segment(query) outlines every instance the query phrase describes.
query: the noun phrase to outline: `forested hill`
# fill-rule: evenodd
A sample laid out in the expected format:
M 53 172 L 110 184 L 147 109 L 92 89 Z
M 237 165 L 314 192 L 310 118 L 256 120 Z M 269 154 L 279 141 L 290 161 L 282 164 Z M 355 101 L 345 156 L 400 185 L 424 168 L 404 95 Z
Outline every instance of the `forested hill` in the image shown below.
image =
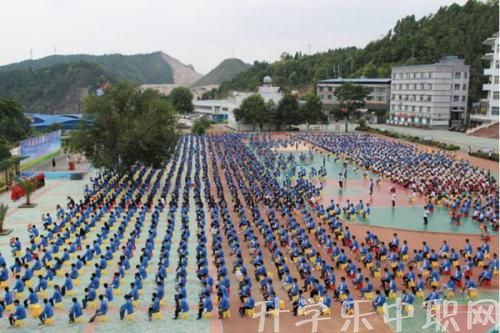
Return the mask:
M 391 65 L 433 63 L 439 61 L 443 56 L 454 55 L 465 58 L 466 63 L 471 65 L 469 100 L 473 103 L 483 96 L 481 89 L 484 78 L 482 74 L 484 64 L 480 58 L 490 49 L 481 43 L 498 30 L 499 18 L 498 0 L 481 1 L 470 0 L 462 6 L 455 4 L 441 8 L 435 13 L 417 20 L 414 15 L 398 20 L 394 27 L 383 38 L 369 43 L 365 48 L 347 47 L 307 56 L 299 53 L 292 55 L 284 54 L 280 60 L 271 64 L 264 62 L 255 62 L 252 67 L 238 75 L 234 79 L 222 83 L 219 90 L 219 95 L 225 95 L 230 90 L 254 90 L 266 74 L 272 76 L 274 83 L 287 89 L 299 89 L 312 84 L 318 80 L 334 77 L 390 77 Z
M 95 93 L 95 90 L 105 82 L 116 80 L 113 76 L 108 73 L 101 65 L 93 63 L 83 62 L 60 64 L 33 70 L 25 69 L 12 70 L 4 72 L 0 72 L 0 96 L 13 98 L 21 103 L 27 112 L 33 112 L 59 114 L 64 113 L 76 113 L 80 111 L 83 97 L 90 93 Z
M 140 84 L 147 83 L 151 84 L 174 83 L 174 75 L 172 67 L 164 59 L 161 52 L 156 52 L 148 54 L 126 55 L 117 54 L 101 55 L 78 54 L 76 55 L 55 55 L 33 60 L 28 60 L 0 67 L 0 72 L 5 72 L 13 70 L 26 70 L 30 69 L 35 70 L 48 67 L 53 65 L 75 63 L 83 61 L 101 65 L 106 71 L 117 78 L 129 80 Z
M 219 84 L 225 81 L 233 79 L 236 75 L 250 67 L 250 65 L 237 58 L 230 58 L 224 60 L 215 68 L 205 75 L 199 80 L 192 85 L 195 86 L 201 86 L 215 84 Z
M 192 66 L 183 64 L 178 60 L 162 52 L 155 52 L 148 54 L 126 55 L 114 54 L 97 56 L 93 55 L 56 55 L 34 60 L 29 60 L 0 67 L 0 96 L 12 97 L 21 103 L 28 112 L 35 112 L 57 114 L 79 112 L 83 99 L 88 93 L 93 94 L 98 86 L 108 81 L 112 83 L 118 80 L 128 80 L 138 84 L 163 84 L 174 83 L 188 86 L 200 79 L 201 74 L 197 73 Z

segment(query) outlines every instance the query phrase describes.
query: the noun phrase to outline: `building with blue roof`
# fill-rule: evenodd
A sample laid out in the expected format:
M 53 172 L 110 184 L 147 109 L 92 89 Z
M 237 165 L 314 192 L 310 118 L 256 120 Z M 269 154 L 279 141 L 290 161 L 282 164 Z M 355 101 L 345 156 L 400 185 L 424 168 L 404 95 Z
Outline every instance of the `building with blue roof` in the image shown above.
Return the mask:
M 65 130 L 70 130 L 78 127 L 80 123 L 81 118 L 81 114 L 68 114 L 56 115 L 33 113 L 34 114 L 27 113 L 25 116 L 31 120 L 31 127 L 40 129 L 47 128 L 53 125 L 58 124 Z

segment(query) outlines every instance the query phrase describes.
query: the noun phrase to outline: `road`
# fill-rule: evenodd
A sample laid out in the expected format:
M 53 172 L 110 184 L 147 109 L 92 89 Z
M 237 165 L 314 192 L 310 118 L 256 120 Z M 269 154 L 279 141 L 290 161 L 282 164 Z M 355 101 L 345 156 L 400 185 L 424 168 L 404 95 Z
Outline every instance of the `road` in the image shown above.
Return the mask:
M 452 144 L 460 146 L 462 151 L 466 152 L 469 145 L 473 151 L 480 150 L 486 147 L 490 147 L 497 152 L 499 151 L 499 141 L 496 139 L 485 138 L 467 135 L 463 133 L 436 129 L 423 129 L 408 127 L 400 127 L 381 124 L 373 124 L 369 126 L 374 128 L 383 129 L 403 134 L 414 136 L 431 136 L 433 140 L 449 144 Z

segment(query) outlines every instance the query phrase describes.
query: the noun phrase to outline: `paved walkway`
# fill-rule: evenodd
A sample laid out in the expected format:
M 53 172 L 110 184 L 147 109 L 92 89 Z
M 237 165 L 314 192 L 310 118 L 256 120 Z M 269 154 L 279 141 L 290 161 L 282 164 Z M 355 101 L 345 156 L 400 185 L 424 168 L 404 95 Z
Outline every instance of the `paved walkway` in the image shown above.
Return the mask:
M 499 150 L 499 141 L 496 139 L 485 138 L 473 136 L 469 136 L 463 133 L 444 130 L 433 129 L 433 130 L 408 127 L 401 127 L 382 124 L 369 125 L 374 128 L 383 129 L 403 134 L 415 136 L 431 136 L 434 140 L 449 144 L 459 145 L 463 151 L 467 151 L 467 147 L 470 146 L 473 151 L 479 150 L 485 147 L 492 147 L 497 153 Z

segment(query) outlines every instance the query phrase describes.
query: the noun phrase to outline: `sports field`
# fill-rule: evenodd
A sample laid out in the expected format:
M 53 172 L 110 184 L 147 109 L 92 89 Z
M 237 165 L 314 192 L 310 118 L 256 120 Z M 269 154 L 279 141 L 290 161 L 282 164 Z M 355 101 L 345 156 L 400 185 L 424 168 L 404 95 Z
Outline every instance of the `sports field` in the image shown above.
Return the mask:
M 136 166 L 133 177 L 128 178 L 95 170 L 83 181 L 49 180 L 46 186 L 32 196 L 37 208 L 21 209 L 5 194 L 0 197 L 0 202 L 9 202 L 10 208 L 5 227 L 15 229 L 9 237 L 18 237 L 22 248 L 13 254 L 8 239 L 0 239 L 0 252 L 5 259 L 10 290 L 16 286 L 15 275 L 25 276 L 27 268 L 33 271 L 32 277 L 22 283 L 26 289 L 13 297 L 22 301 L 28 299 L 27 317 L 15 331 L 78 332 L 260 332 L 286 332 L 380 331 L 429 332 L 437 330 L 428 321 L 432 319 L 446 326 L 448 332 L 489 332 L 496 327 L 498 306 L 497 259 L 498 187 L 494 173 L 498 163 L 469 164 L 463 157 L 398 145 L 386 139 L 315 134 L 302 135 L 283 133 L 269 135 L 216 133 L 204 137 L 183 136 L 174 155 L 160 170 Z M 411 267 L 423 276 L 423 288 L 414 288 L 413 317 L 402 319 L 399 328 L 368 300 L 354 306 L 354 301 L 363 300 L 361 289 L 367 287 L 367 281 L 385 295 L 390 318 L 396 318 L 393 296 L 402 297 L 403 290 L 412 290 L 404 281 Z M 89 300 L 77 323 L 68 323 L 74 296 L 79 304 L 90 295 L 87 289 L 95 289 L 95 295 L 103 295 L 108 308 L 104 321 L 89 323 L 89 319 L 104 302 Z M 55 305 L 52 325 L 39 326 L 40 320 L 31 316 L 33 309 L 44 308 L 43 299 L 53 298 L 56 285 L 68 287 L 61 304 Z M 456 261 L 463 275 L 459 280 L 467 288 L 454 287 L 454 295 L 439 291 L 457 272 Z M 120 312 L 127 294 L 131 294 L 133 314 L 120 321 Z M 495 306 L 489 319 L 486 305 L 478 318 L 478 306 L 467 302 L 487 300 Z M 448 245 L 447 258 L 455 248 L 459 258 L 450 263 L 440 251 L 445 240 Z M 419 290 L 424 298 L 438 296 L 431 305 L 435 310 L 426 312 Z M 364 319 L 343 316 L 352 306 L 364 314 Z M 152 321 L 148 321 L 148 310 L 156 301 L 160 306 Z M 0 320 L 0 331 L 8 328 L 9 308 Z M 238 308 L 251 303 L 255 301 L 254 309 L 240 316 Z M 492 276 L 491 281 L 481 286 L 478 280 L 487 270 Z M 428 214 L 428 225 L 423 224 L 424 206 L 433 204 Z M 52 220 L 45 230 L 41 217 L 48 212 Z M 414 260 L 414 250 L 428 251 L 421 260 Z M 267 317 L 260 316 L 260 301 L 268 308 Z M 459 223 L 450 223 L 453 212 L 460 213 Z M 415 168 L 404 159 L 412 156 L 420 167 Z M 462 255 L 468 238 L 473 251 Z M 464 275 L 470 275 L 475 287 L 467 286 Z M 490 233 L 490 241 L 483 241 L 485 227 Z M 20 265 L 11 270 L 17 258 L 28 266 Z M 41 280 L 48 280 L 47 288 L 38 288 Z M 67 196 L 71 196 L 76 203 L 67 207 Z M 456 178 L 446 169 L 464 173 Z M 28 225 L 37 225 L 38 233 L 28 230 Z M 390 244 L 395 237 L 399 242 L 391 251 Z M 428 178 L 413 178 L 419 171 Z M 178 319 L 173 319 L 177 307 L 180 311 Z M 56 212 L 56 204 L 63 206 L 63 211 Z M 375 183 L 370 195 L 370 179 Z M 28 247 L 35 255 L 26 256 Z M 197 319 L 200 307 L 204 315 Z M 383 159 L 384 150 L 390 163 Z M 30 298 L 29 284 L 34 288 Z M 432 284 L 439 285 L 433 293 Z M 6 296 L 2 289 L 0 300 Z

